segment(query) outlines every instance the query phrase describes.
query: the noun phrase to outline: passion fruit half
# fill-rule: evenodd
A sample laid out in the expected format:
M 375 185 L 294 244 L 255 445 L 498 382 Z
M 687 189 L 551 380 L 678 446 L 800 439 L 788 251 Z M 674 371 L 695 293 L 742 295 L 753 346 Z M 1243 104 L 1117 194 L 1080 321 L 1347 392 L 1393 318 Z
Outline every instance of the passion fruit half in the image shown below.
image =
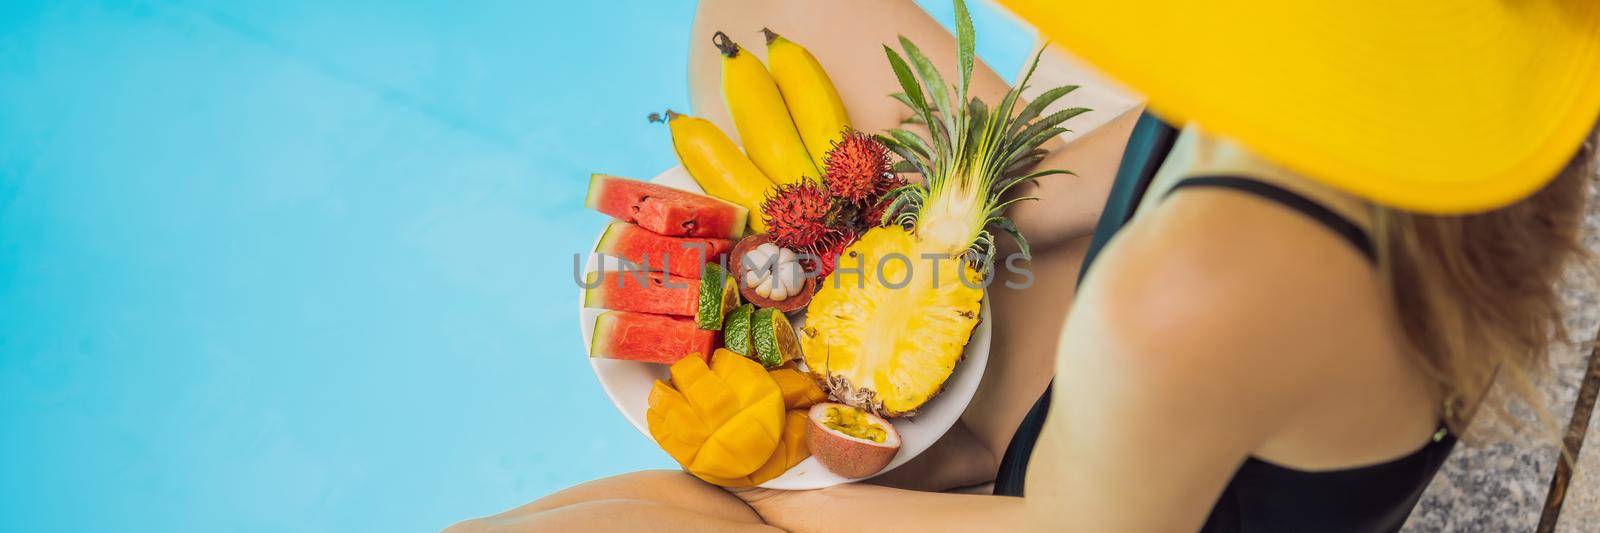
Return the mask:
M 892 425 L 884 419 L 860 409 L 843 404 L 827 402 L 813 405 L 808 412 L 810 423 L 807 436 L 808 449 L 829 471 L 847 478 L 863 478 L 880 472 L 893 460 L 901 445 L 900 437 Z
M 800 309 L 808 304 L 816 290 L 816 278 L 808 274 L 801 289 L 798 294 L 791 295 L 781 301 L 761 296 L 753 287 L 748 286 L 743 282 L 746 272 L 754 268 L 766 268 L 768 265 L 754 264 L 747 264 L 745 257 L 750 252 L 763 244 L 771 242 L 771 238 L 766 234 L 753 234 L 742 239 L 736 244 L 729 255 L 730 266 L 733 272 L 732 278 L 738 286 L 739 292 L 745 300 L 761 308 L 774 308 L 787 313 Z

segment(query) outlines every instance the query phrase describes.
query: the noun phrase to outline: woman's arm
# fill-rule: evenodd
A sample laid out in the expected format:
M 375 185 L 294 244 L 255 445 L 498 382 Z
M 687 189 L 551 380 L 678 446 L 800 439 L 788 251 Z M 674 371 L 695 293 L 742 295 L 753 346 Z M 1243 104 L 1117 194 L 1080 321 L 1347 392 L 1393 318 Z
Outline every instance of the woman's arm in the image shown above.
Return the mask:
M 970 422 L 959 421 L 933 445 L 904 465 L 867 481 L 872 484 L 926 491 L 946 491 L 961 488 L 969 488 L 992 482 L 998 469 L 1000 454 L 993 452 L 986 443 L 970 429 Z
M 1200 527 L 1234 472 L 1247 457 L 1292 439 L 1305 423 L 1317 427 L 1316 413 L 1355 402 L 1350 391 L 1373 387 L 1372 373 L 1384 370 L 1350 339 L 1371 333 L 1349 324 L 1376 323 L 1371 310 L 1382 308 L 1375 272 L 1332 234 L 1294 213 L 1252 197 L 1221 191 L 1192 191 L 1170 199 L 1123 230 L 1105 251 L 1083 286 L 1063 334 L 1051 411 L 1030 463 L 1026 506 L 1030 527 L 1072 531 L 1192 531 Z

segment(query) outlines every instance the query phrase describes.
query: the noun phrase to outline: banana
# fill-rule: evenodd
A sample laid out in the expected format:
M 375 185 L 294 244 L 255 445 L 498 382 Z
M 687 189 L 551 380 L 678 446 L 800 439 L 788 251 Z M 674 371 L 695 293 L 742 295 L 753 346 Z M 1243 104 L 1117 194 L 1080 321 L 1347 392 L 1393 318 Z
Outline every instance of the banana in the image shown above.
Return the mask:
M 741 48 L 721 31 L 714 33 L 713 41 L 724 56 L 722 63 L 722 88 L 726 104 L 749 157 L 769 179 L 778 184 L 794 183 L 807 178 L 818 179 L 820 175 L 804 144 L 780 92 L 768 70 L 757 58 Z
M 666 115 L 675 150 L 681 162 L 692 177 L 708 194 L 746 207 L 750 213 L 748 219 L 751 229 L 758 233 L 767 231 L 761 208 L 767 193 L 774 185 L 750 159 L 745 156 L 728 136 L 716 126 L 705 119 L 676 113 L 668 109 Z
M 772 76 L 777 85 L 804 144 L 818 170 L 826 170 L 825 156 L 842 136 L 850 122 L 847 112 L 831 79 L 813 55 L 803 47 L 763 27 L 768 47 L 768 62 Z

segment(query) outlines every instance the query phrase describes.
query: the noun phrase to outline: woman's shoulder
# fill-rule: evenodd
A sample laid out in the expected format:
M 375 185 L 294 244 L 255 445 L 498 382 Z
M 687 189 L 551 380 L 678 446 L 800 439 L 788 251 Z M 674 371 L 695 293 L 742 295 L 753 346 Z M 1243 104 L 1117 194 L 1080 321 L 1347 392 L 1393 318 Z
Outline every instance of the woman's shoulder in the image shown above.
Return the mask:
M 1230 384 L 1223 394 L 1242 404 L 1302 399 L 1329 392 L 1330 376 L 1358 371 L 1361 362 L 1341 355 L 1371 343 L 1383 334 L 1383 299 L 1378 273 L 1362 254 L 1327 229 L 1293 211 L 1238 192 L 1197 188 L 1174 196 L 1128 225 L 1110 244 L 1087 276 L 1072 314 L 1093 324 L 1090 333 L 1103 348 L 1080 356 L 1114 358 L 1127 379 L 1160 378 L 1169 390 Z
M 1270 200 L 1230 189 L 1197 187 L 1182 190 L 1132 222 L 1117 235 L 1091 270 L 1086 284 L 1116 296 L 1105 303 L 1128 318 L 1144 318 L 1203 323 L 1238 318 L 1321 319 L 1333 310 L 1370 310 L 1382 295 L 1380 273 L 1363 252 L 1319 221 Z

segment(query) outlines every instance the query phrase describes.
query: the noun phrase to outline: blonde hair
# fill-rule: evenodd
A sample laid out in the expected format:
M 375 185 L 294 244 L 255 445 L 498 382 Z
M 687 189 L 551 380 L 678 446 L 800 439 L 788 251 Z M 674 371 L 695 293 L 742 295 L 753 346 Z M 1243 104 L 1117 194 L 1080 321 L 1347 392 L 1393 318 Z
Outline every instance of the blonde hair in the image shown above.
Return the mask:
M 1587 256 L 1580 234 L 1595 174 L 1595 140 L 1593 132 L 1560 174 L 1534 195 L 1502 209 L 1472 215 L 1436 216 L 1378 207 L 1376 219 L 1379 260 L 1406 337 L 1422 368 L 1432 377 L 1444 402 L 1445 421 L 1452 433 L 1461 434 L 1497 376 L 1517 397 L 1534 409 L 1538 422 L 1552 429 L 1556 427 L 1534 382 L 1548 367 L 1548 353 L 1555 343 L 1571 341 L 1563 321 L 1559 283 L 1569 264 Z M 1518 425 L 1505 405 L 1495 405 L 1493 411 Z

